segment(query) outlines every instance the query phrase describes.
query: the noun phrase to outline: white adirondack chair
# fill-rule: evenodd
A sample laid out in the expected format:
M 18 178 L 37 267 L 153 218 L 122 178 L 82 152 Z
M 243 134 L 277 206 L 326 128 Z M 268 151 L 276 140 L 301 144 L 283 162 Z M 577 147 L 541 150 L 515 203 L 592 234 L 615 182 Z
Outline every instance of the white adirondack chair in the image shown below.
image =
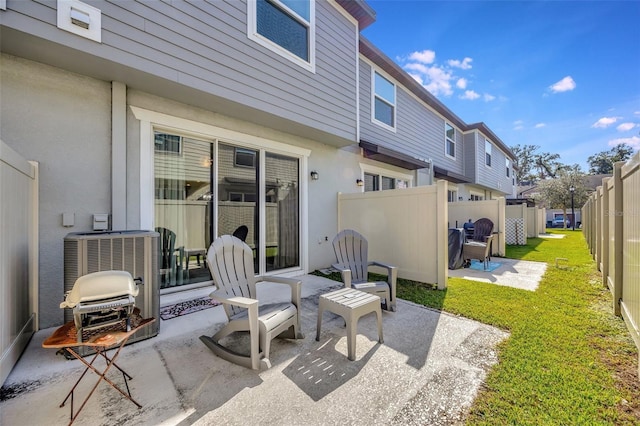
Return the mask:
M 350 229 L 346 229 L 337 234 L 332 242 L 337 262 L 332 266 L 341 272 L 343 282 L 347 288 L 351 287 L 369 293 L 376 294 L 381 298 L 381 302 L 384 309 L 390 311 L 396 311 L 396 295 L 397 267 L 393 266 L 377 261 L 368 261 L 368 243 L 364 236 L 356 231 Z M 368 270 L 369 266 L 375 266 L 386 268 L 388 273 L 387 281 L 372 282 L 368 280 Z
M 251 248 L 238 238 L 230 235 L 224 235 L 215 240 L 211 245 L 207 254 L 207 261 L 217 290 L 209 294 L 211 298 L 223 304 L 229 322 L 220 330 L 212 336 L 200 336 L 201 341 L 221 358 L 248 368 L 264 370 L 272 367 L 269 357 L 270 341 L 277 336 L 298 339 L 305 338 L 300 330 L 300 320 L 299 316 L 301 293 L 301 280 L 270 276 L 266 277 L 254 276 L 253 255 Z M 263 281 L 288 285 L 291 290 L 291 301 L 259 306 L 256 296 L 256 284 Z M 248 331 L 250 335 L 249 355 L 242 354 L 222 345 L 219 341 L 234 332 Z

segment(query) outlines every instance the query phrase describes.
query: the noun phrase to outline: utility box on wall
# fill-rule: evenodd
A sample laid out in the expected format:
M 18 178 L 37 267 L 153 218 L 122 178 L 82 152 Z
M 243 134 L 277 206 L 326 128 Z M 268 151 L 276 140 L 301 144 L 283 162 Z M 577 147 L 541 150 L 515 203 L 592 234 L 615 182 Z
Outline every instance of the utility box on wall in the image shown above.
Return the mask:
M 129 339 L 129 343 L 156 336 L 159 332 L 160 323 L 159 318 L 160 303 L 158 257 L 158 243 L 159 233 L 151 231 L 110 231 L 104 232 L 70 233 L 64 239 L 64 289 L 65 293 L 73 289 L 74 284 L 79 277 L 91 273 L 100 271 L 117 270 L 127 271 L 135 278 L 142 277 L 143 283 L 139 285 L 139 292 L 134 305 L 140 309 L 140 313 L 143 318 L 155 317 L 157 321 L 137 332 Z M 65 309 L 64 322 L 73 321 L 73 309 Z

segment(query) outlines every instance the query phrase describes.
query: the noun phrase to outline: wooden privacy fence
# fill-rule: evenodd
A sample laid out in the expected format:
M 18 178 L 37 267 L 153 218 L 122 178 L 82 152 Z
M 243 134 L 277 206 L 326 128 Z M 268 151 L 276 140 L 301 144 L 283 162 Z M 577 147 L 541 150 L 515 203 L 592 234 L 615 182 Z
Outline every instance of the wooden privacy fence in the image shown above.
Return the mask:
M 634 157 L 625 163 L 620 161 L 614 165 L 613 177 L 603 179 L 602 185 L 592 194 L 582 208 L 583 228 L 584 235 L 591 252 L 602 274 L 603 284 L 611 290 L 614 313 L 622 316 L 637 346 L 640 350 L 640 173 L 640 153 L 636 153 Z
M 448 222 L 447 181 L 440 181 L 435 185 L 401 189 L 348 194 L 338 194 L 338 229 L 353 229 L 364 235 L 369 245 L 369 260 L 376 260 L 397 266 L 399 277 L 437 285 L 439 289 L 446 289 L 448 260 Z
M 28 162 L 0 140 L 0 236 L 0 320 L 0 385 L 4 382 L 26 346 L 33 333 L 37 330 L 38 240 L 38 168 L 36 163 Z

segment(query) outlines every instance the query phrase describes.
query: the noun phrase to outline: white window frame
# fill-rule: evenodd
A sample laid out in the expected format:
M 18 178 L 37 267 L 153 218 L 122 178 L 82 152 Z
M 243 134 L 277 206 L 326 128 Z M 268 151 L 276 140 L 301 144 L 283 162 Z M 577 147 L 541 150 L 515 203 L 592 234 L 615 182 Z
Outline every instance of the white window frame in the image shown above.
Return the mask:
M 397 124 L 397 85 L 391 77 L 381 71 L 377 70 L 373 67 L 371 69 L 371 121 L 375 124 L 395 133 Z M 375 102 L 376 98 L 380 98 L 385 103 L 391 105 L 393 114 L 393 126 L 388 125 L 388 124 L 378 120 L 375 117 Z M 381 97 L 376 94 L 376 73 L 386 80 L 393 86 L 394 98 L 394 103 L 392 104 L 387 100 Z
M 492 154 L 493 149 L 492 144 L 488 139 L 485 139 L 485 157 L 484 162 L 486 167 L 491 168 L 492 168 L 493 161 Z M 488 161 L 489 164 L 487 164 L 487 159 Z
M 445 155 L 450 158 L 455 159 L 456 155 L 455 156 L 457 146 L 456 145 L 456 129 L 454 126 L 447 122 L 445 122 L 444 130 L 445 136 Z M 451 139 L 447 136 L 447 132 L 449 126 L 453 131 L 454 132 L 453 139 Z M 449 143 L 453 144 L 453 155 L 449 153 Z
M 290 15 L 298 22 L 308 27 L 309 35 L 309 60 L 308 62 L 276 43 L 258 33 L 257 28 L 257 0 L 248 0 L 247 5 L 247 37 L 255 42 L 301 67 L 313 73 L 316 73 L 316 53 L 315 44 L 316 46 L 315 4 L 315 0 L 309 0 L 310 16 L 308 21 L 289 8 L 278 0 L 270 0 L 275 5 Z
M 264 159 L 266 152 L 286 155 L 292 157 L 298 157 L 300 161 L 299 179 L 300 195 L 300 267 L 267 273 L 267 275 L 290 276 L 300 275 L 300 271 L 307 273 L 309 268 L 308 219 L 308 181 L 305 177 L 309 175 L 308 160 L 311 150 L 260 137 L 239 132 L 137 107 L 130 106 L 131 111 L 140 124 L 140 193 L 139 229 L 154 229 L 155 203 L 154 158 L 154 131 L 159 131 L 179 134 L 185 137 L 192 137 L 204 140 L 208 140 L 215 144 L 215 157 L 218 158 L 217 149 L 218 143 L 230 143 L 250 149 L 260 150 L 260 158 Z M 259 201 L 264 203 L 264 167 L 261 168 Z M 266 224 L 260 223 L 261 234 L 259 238 L 261 242 L 265 240 Z M 217 235 L 217 224 L 214 224 L 214 234 Z M 264 223 L 265 219 L 263 215 L 260 220 Z M 216 218 L 219 212 L 213 211 Z M 213 180 L 218 180 L 216 175 Z
M 364 177 L 365 173 L 378 176 L 380 180 L 380 191 L 382 191 L 382 177 L 392 178 L 398 180 L 404 180 L 408 182 L 408 188 L 414 187 L 414 178 L 413 174 L 409 173 L 403 173 L 383 168 L 361 163 L 360 166 L 361 172 L 360 177 L 364 182 Z M 364 192 L 364 185 L 362 188 L 362 192 Z
M 508 158 L 505 158 L 506 172 L 506 177 L 509 178 L 510 176 L 510 162 Z

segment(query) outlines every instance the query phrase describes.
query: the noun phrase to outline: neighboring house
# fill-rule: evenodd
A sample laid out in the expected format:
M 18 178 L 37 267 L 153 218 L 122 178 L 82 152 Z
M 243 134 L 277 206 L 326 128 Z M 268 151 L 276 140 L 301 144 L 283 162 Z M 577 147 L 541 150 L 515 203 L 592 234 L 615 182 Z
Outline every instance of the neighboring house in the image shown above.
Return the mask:
M 63 323 L 59 304 L 63 297 L 63 239 L 68 232 L 91 232 L 93 214 L 110 213 L 110 230 L 169 228 L 176 232 L 176 244 L 188 250 L 204 249 L 213 238 L 245 224 L 249 229 L 247 241 L 256 251 L 256 273 L 298 275 L 333 263 L 331 239 L 337 231 L 337 192 L 354 192 L 431 184 L 442 178 L 450 182 L 450 200 L 487 199 L 513 194 L 513 155 L 504 143 L 482 123 L 469 126 L 360 35 L 361 30 L 375 21 L 375 11 L 361 0 L 291 1 L 284 0 L 139 2 L 51 1 L 0 1 L 0 117 L 0 139 L 24 157 L 39 162 L 40 178 L 39 209 L 39 321 L 41 329 Z M 203 277 L 185 280 L 194 284 Z
M 404 185 L 408 182 L 417 185 L 428 184 L 440 178 L 449 181 L 449 201 L 485 200 L 504 196 L 515 197 L 515 179 L 513 168 L 516 158 L 509 148 L 483 123 L 467 124 L 463 121 L 364 37 L 360 37 L 360 113 L 359 140 L 365 157 L 399 167 L 394 174 L 386 175 L 387 185 L 375 165 L 365 162 L 361 165 L 365 179 L 365 189 L 393 187 L 393 179 Z M 379 185 L 377 179 L 383 179 Z

